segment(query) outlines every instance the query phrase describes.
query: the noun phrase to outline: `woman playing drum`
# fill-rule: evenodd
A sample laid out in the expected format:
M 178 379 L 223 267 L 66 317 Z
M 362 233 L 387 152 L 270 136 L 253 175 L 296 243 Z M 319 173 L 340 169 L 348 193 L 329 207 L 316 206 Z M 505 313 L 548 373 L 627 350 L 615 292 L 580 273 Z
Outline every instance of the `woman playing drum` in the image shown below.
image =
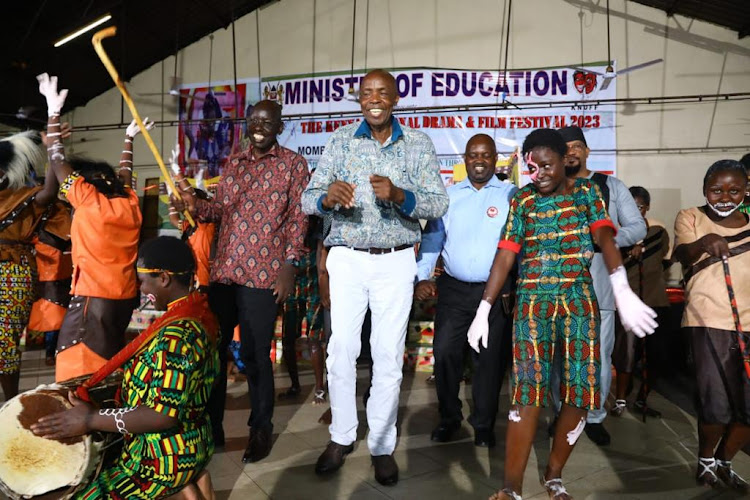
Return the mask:
M 172 495 L 193 481 L 206 465 L 213 452 L 213 437 L 205 406 L 219 368 L 216 344 L 218 326 L 203 295 L 189 292 L 196 266 L 191 249 L 177 238 L 159 237 L 145 243 L 140 249 L 137 269 L 142 292 L 152 300 L 156 309 L 168 311 L 148 329 L 156 332 L 125 365 L 121 394 L 122 406 L 115 410 L 99 410 L 70 394 L 71 409 L 42 418 L 30 428 L 37 435 L 53 439 L 82 435 L 93 431 L 118 432 L 125 436 L 123 452 L 111 467 L 105 468 L 93 482 L 78 491 L 75 498 L 160 498 Z

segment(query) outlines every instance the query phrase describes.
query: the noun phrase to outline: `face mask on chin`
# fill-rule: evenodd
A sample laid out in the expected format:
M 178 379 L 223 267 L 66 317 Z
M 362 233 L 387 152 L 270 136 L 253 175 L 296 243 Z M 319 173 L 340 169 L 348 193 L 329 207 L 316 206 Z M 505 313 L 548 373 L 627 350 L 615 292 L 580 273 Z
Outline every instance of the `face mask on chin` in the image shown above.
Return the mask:
M 714 213 L 723 218 L 727 217 L 736 211 L 739 207 L 739 205 L 733 203 L 725 204 L 718 208 L 710 203 L 706 197 L 706 204 Z

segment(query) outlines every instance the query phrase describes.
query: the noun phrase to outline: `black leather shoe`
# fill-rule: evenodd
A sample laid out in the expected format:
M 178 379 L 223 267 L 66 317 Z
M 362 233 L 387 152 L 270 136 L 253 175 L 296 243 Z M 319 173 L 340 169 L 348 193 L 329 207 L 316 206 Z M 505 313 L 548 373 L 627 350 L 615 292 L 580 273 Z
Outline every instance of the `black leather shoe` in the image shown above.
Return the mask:
M 585 432 L 589 439 L 599 446 L 605 446 L 609 445 L 611 440 L 610 435 L 604 427 L 602 423 L 587 423 L 584 428 Z
M 496 444 L 495 436 L 492 431 L 488 430 L 475 430 L 475 438 L 474 442 L 475 446 L 480 447 L 493 448 Z
M 243 463 L 252 463 L 260 461 L 269 455 L 272 447 L 272 433 L 270 429 L 263 429 L 257 430 L 252 429 L 250 433 L 250 437 L 248 445 L 243 455 L 242 460 Z
M 388 486 L 395 485 L 398 481 L 398 467 L 392 455 L 380 455 L 378 456 L 372 456 L 372 463 L 375 469 L 375 478 L 381 485 Z
M 344 457 L 353 451 L 353 444 L 346 446 L 331 441 L 323 453 L 318 458 L 315 468 L 315 473 L 319 475 L 329 474 L 335 472 L 343 465 Z
M 455 423 L 449 424 L 441 423 L 432 431 L 431 436 L 431 440 L 437 442 L 447 442 L 452 440 L 453 436 L 460 427 L 460 423 Z

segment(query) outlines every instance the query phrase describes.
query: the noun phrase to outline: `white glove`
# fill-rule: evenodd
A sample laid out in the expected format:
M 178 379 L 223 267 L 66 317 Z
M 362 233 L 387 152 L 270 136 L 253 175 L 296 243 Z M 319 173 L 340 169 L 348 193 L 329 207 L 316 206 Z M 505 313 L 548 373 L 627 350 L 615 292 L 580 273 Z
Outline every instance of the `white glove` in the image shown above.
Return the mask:
M 134 118 L 126 129 L 126 136 L 130 137 L 131 139 L 135 137 L 140 132 L 140 128 L 138 126 L 137 122 Z M 147 130 L 151 130 L 155 124 L 152 120 L 151 122 L 147 116 L 143 121 L 144 125 Z
M 171 155 L 169 160 L 171 172 L 176 176 L 181 175 L 181 171 L 178 160 L 180 151 L 179 142 L 171 152 Z
M 199 169 L 197 173 L 194 178 L 195 182 L 195 188 L 201 190 L 205 192 L 206 190 L 205 184 L 203 179 L 204 175 L 205 169 Z
M 50 77 L 46 72 L 36 76 L 39 83 L 39 92 L 46 98 L 48 111 L 48 116 L 59 115 L 64 104 L 68 93 L 68 89 L 64 89 L 59 92 L 57 88 L 58 84 L 57 77 L 55 76 Z
M 483 347 L 487 348 L 488 343 L 489 325 L 489 314 L 492 306 L 488 301 L 482 300 L 479 305 L 476 312 L 475 317 L 467 333 L 467 339 L 471 347 L 478 353 L 480 340 Z
M 637 337 L 642 338 L 654 332 L 658 324 L 654 319 L 658 316 L 651 308 L 644 304 L 630 288 L 627 278 L 627 274 L 624 267 L 620 266 L 609 276 L 611 283 L 619 316 L 622 324 L 625 329 L 634 333 Z

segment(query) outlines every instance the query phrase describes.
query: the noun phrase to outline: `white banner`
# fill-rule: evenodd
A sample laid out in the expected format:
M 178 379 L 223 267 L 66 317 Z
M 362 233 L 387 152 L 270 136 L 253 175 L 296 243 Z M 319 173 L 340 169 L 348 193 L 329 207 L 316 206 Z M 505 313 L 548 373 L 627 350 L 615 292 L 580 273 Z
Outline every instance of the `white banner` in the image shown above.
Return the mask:
M 477 133 L 485 133 L 495 138 L 499 152 L 509 156 L 531 131 L 537 128 L 576 125 L 584 130 L 589 147 L 593 150 L 614 150 L 616 146 L 616 120 L 615 105 L 593 105 L 594 100 L 616 98 L 616 84 L 614 80 L 604 89 L 602 76 L 594 73 L 604 73 L 604 65 L 588 65 L 580 69 L 558 68 L 527 70 L 509 70 L 505 79 L 502 72 L 430 69 L 414 69 L 392 72 L 396 78 L 400 99 L 395 112 L 401 123 L 426 133 L 433 139 L 441 164 L 441 170 L 448 183 L 452 179 L 454 165 L 462 162 L 461 155 L 469 138 Z M 357 91 L 363 73 L 351 75 L 342 73 L 322 76 L 294 76 L 265 78 L 261 84 L 262 97 L 276 100 L 283 105 L 283 115 L 354 112 L 359 109 L 358 103 L 349 96 L 350 85 Z M 287 119 L 285 131 L 278 139 L 281 144 L 305 156 L 313 169 L 331 133 L 341 125 L 358 121 L 362 118 Z M 588 165 L 590 169 L 616 174 L 615 157 L 613 153 L 591 155 Z M 502 109 L 489 110 L 409 112 L 409 108 L 426 108 L 459 107 L 468 105 L 496 105 Z M 529 104 L 542 106 L 517 109 Z

